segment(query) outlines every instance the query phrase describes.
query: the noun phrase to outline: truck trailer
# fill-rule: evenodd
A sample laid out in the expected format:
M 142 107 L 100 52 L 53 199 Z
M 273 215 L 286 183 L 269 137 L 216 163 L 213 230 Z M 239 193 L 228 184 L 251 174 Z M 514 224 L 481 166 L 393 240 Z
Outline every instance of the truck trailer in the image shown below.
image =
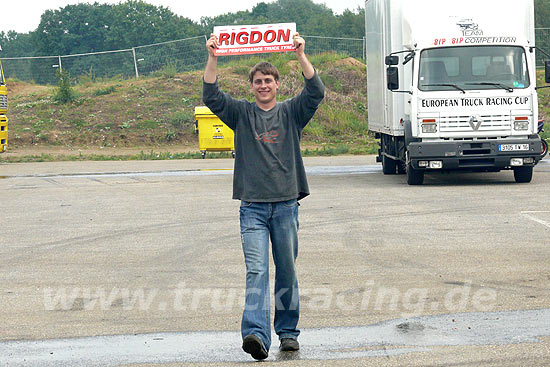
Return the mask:
M 531 182 L 534 167 L 541 160 L 542 144 L 538 132 L 538 105 L 536 79 L 534 16 L 534 0 L 514 0 L 505 4 L 500 0 L 463 0 L 459 1 L 421 0 L 367 0 L 365 5 L 366 29 L 366 48 L 369 128 L 381 142 L 377 161 L 381 162 L 384 174 L 406 173 L 408 185 L 418 185 L 423 183 L 425 173 L 429 172 L 462 170 L 488 172 L 513 169 L 515 182 Z M 545 81 L 550 83 L 550 62 L 545 62 Z

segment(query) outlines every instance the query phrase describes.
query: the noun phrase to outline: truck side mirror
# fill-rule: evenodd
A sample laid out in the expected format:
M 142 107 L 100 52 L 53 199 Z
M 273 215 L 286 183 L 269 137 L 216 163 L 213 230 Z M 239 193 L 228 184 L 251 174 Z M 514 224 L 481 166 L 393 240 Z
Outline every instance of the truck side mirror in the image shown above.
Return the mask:
M 399 87 L 398 67 L 391 66 L 387 68 L 387 88 L 392 91 L 398 89 Z
M 550 83 L 550 61 L 546 60 L 548 61 L 545 61 L 545 81 L 546 83 Z
M 386 56 L 385 59 L 385 65 L 389 66 L 398 65 L 399 61 L 399 57 L 397 56 Z

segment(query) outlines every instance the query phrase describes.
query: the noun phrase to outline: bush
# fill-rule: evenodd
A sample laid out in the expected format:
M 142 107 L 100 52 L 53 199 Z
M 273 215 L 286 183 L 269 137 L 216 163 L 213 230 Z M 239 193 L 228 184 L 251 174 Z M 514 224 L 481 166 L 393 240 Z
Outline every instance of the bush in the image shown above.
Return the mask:
M 94 91 L 93 94 L 96 96 L 100 96 L 107 95 L 112 93 L 116 90 L 115 86 L 110 86 L 108 87 L 99 89 Z
M 54 100 L 58 103 L 64 104 L 66 103 L 73 102 L 76 98 L 76 94 L 73 89 L 71 85 L 70 74 L 66 71 L 58 69 L 56 74 L 58 79 L 58 86 L 53 97 Z
M 169 79 L 174 78 L 177 73 L 177 65 L 173 63 L 172 63 L 164 65 L 164 66 L 159 70 L 153 73 L 153 75 L 162 78 Z

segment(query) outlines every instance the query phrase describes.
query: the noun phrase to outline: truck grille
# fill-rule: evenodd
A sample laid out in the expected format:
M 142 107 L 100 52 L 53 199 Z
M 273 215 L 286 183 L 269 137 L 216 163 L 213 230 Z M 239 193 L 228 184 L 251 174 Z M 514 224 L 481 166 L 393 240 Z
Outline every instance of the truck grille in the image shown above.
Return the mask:
M 6 110 L 8 107 L 8 100 L 6 95 L 0 95 L 0 110 Z
M 470 124 L 471 116 L 440 116 L 440 131 L 443 133 L 470 132 L 470 133 L 475 131 L 480 132 L 510 131 L 511 127 L 511 122 L 510 115 L 480 115 L 482 121 L 478 129 L 474 130 Z

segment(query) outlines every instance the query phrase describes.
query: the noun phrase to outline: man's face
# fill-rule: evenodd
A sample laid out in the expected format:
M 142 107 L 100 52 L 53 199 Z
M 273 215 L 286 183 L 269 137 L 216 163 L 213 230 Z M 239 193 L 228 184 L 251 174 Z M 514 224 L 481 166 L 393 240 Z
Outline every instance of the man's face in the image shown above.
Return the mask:
M 268 104 L 274 101 L 276 97 L 277 91 L 279 87 L 279 81 L 275 81 L 274 76 L 272 75 L 267 75 L 257 71 L 254 75 L 253 80 L 251 84 L 251 89 L 256 98 L 256 101 L 262 104 Z

